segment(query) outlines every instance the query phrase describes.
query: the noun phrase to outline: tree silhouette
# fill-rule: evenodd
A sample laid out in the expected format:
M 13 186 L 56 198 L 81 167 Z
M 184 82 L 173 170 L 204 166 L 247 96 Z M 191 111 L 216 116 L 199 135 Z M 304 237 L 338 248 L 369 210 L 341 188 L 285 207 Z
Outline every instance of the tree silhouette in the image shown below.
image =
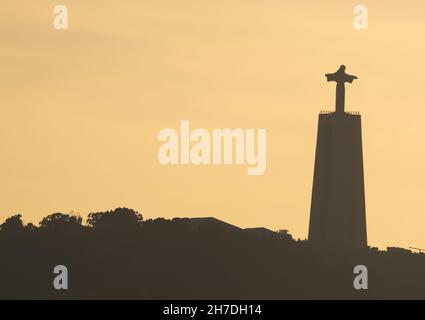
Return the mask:
M 126 229 L 133 229 L 139 227 L 143 220 L 143 216 L 136 211 L 132 209 L 126 208 L 118 208 L 112 211 L 100 212 L 89 213 L 87 221 L 88 226 L 98 230 L 109 231 L 119 229 L 125 230 Z
M 59 213 L 54 213 L 42 219 L 40 223 L 40 229 L 46 229 L 58 231 L 71 231 L 80 230 L 83 228 L 82 223 L 82 219 L 83 218 L 67 214 Z
M 18 214 L 6 219 L 4 223 L 0 226 L 0 229 L 5 232 L 16 233 L 24 230 L 24 226 L 22 220 L 22 215 Z

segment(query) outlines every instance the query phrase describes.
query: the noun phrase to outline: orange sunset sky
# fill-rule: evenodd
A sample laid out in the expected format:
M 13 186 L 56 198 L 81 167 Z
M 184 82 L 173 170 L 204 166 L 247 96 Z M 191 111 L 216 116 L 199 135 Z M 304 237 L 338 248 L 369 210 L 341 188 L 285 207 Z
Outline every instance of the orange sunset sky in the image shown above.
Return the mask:
M 367 217 L 369 244 L 373 246 L 425 247 L 425 93 L 423 76 L 425 72 L 425 2 L 418 0 L 404 2 L 389 0 L 385 1 L 187 0 L 114 0 L 32 1 L 0 1 L 0 221 L 15 213 L 23 214 L 25 222 L 38 222 L 42 217 L 54 212 L 75 212 L 85 217 L 88 213 L 123 206 L 141 211 L 146 218 L 212 216 L 242 227 L 263 226 L 272 229 L 288 229 L 296 238 L 307 237 L 313 173 L 318 111 L 334 109 L 335 85 L 326 81 L 324 74 L 336 71 L 340 64 L 347 64 L 347 72 L 360 78 L 347 86 L 347 109 L 362 112 Z M 247 176 L 245 166 L 161 166 L 157 159 L 159 131 L 165 128 L 179 128 L 180 120 L 189 120 L 192 128 L 267 128 L 267 172 L 261 176 Z M 68 5 L 70 30 L 58 31 L 53 28 L 53 7 L 58 4 Z M 369 30 L 353 29 L 353 7 L 361 3 L 369 8 Z

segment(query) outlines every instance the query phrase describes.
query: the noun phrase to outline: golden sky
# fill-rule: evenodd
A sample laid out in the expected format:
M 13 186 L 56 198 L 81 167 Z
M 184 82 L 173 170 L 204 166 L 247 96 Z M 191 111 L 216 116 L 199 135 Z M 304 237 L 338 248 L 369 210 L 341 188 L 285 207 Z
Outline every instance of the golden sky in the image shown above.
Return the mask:
M 368 233 L 369 245 L 384 247 L 388 245 L 425 247 L 425 148 L 425 92 L 422 76 L 425 72 L 424 1 L 361 1 L 369 10 L 369 29 L 360 31 L 353 29 L 353 7 L 361 2 L 333 0 L 316 1 L 256 0 L 114 0 L 32 1 L 0 1 L 0 151 L 0 221 L 15 213 L 23 213 L 26 222 L 37 222 L 48 213 L 73 211 L 84 216 L 90 212 L 124 206 L 140 210 L 146 217 L 213 216 L 242 227 L 264 226 L 273 229 L 288 228 L 295 237 L 306 238 L 308 229 L 318 114 L 319 110 L 334 109 L 335 86 L 325 80 L 324 74 L 336 71 L 341 63 L 347 64 L 347 73 L 358 75 L 359 79 L 347 86 L 347 109 L 360 111 L 362 115 Z M 165 128 L 179 128 L 180 120 L 189 120 L 192 128 L 266 128 L 268 144 L 267 172 L 261 176 L 247 176 L 245 166 L 161 166 L 157 159 L 159 131 Z M 69 31 L 58 31 L 53 28 L 53 9 L 56 4 L 68 5 L 69 12 Z

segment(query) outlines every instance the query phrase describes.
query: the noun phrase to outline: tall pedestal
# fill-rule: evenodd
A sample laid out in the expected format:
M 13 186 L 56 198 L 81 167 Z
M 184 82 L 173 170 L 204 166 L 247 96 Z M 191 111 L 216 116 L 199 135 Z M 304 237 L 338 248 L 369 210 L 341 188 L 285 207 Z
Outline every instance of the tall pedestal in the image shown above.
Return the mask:
M 319 114 L 319 120 L 315 164 L 309 231 L 309 241 L 319 244 L 349 247 L 367 247 L 367 241 L 364 182 L 361 127 L 361 115 L 344 113 Z

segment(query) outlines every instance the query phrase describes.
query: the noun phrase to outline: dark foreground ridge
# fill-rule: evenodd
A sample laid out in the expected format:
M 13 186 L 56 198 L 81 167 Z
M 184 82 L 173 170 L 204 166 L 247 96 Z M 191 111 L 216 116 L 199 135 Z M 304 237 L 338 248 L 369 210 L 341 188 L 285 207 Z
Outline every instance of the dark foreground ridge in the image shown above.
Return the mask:
M 31 224 L 24 226 L 20 215 L 9 218 L 1 225 L 0 236 L 0 299 L 7 299 L 193 299 L 396 299 L 425 299 L 425 255 L 395 248 L 384 251 L 374 249 L 350 250 L 342 248 L 318 248 L 305 241 L 295 241 L 286 231 L 274 232 L 263 228 L 241 229 L 213 218 L 184 219 L 176 218 L 171 220 L 159 219 L 144 221 L 141 215 L 131 209 L 119 208 L 112 211 L 90 214 L 84 226 L 80 217 L 58 213 L 44 218 L 38 228 Z M 366 265 L 369 271 L 369 290 L 357 291 L 353 286 L 355 265 Z M 68 268 L 69 290 L 55 290 L 53 286 L 55 265 L 63 265 Z

